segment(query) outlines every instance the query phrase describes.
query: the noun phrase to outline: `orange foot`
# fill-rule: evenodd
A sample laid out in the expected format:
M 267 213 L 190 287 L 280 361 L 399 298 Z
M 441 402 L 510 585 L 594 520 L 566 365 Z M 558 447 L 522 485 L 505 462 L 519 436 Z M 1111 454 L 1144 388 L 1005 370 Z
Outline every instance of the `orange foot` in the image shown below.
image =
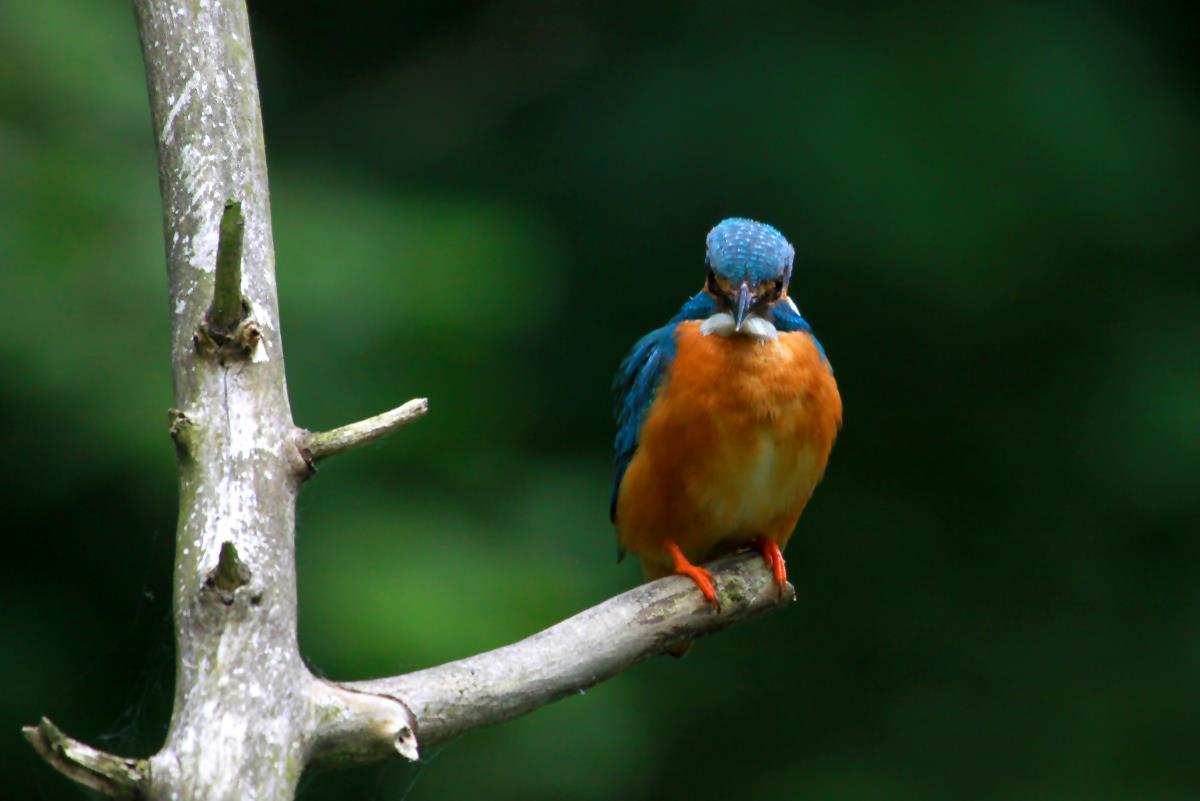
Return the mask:
M 782 593 L 787 582 L 787 574 L 785 562 L 781 550 L 776 542 L 765 537 L 760 537 L 753 541 L 753 546 L 762 553 L 765 562 L 772 573 L 777 587 Z
M 694 581 L 706 599 L 719 613 L 720 607 L 714 586 L 713 577 L 707 569 L 695 565 L 690 562 L 673 540 L 665 540 L 663 544 L 666 551 L 673 561 L 675 574 L 686 576 Z

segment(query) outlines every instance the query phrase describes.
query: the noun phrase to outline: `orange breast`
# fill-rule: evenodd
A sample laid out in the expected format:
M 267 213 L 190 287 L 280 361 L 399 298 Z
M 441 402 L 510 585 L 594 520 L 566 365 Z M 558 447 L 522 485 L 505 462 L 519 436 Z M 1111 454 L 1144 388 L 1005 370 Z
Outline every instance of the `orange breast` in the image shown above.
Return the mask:
M 675 539 L 689 559 L 699 562 L 763 535 L 783 546 L 825 468 L 843 413 L 836 383 L 809 334 L 781 333 L 776 341 L 762 341 L 742 336 L 701 335 L 699 322 L 684 322 L 677 331 L 677 352 L 642 426 L 638 448 L 622 480 L 617 503 L 617 528 L 622 546 L 640 555 L 650 574 L 665 572 L 671 563 L 662 550 L 662 539 Z

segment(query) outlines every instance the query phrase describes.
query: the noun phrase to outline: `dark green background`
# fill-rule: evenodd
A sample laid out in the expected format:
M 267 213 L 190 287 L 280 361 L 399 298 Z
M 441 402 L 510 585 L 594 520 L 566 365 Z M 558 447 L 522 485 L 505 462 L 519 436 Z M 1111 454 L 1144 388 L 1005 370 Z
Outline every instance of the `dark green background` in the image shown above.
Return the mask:
M 250 2 L 265 117 L 290 394 L 298 424 L 328 428 L 428 394 L 431 416 L 388 441 L 329 463 L 301 497 L 298 538 L 302 649 L 313 668 L 336 679 L 391 674 L 488 649 L 533 632 L 639 581 L 635 564 L 614 565 L 609 521 L 610 377 L 625 350 L 701 285 L 703 235 L 722 216 L 749 215 L 778 225 L 798 249 L 793 294 L 828 348 L 845 400 L 846 428 L 787 557 L 800 600 L 789 610 L 702 642 L 684 661 L 654 660 L 590 692 L 429 753 L 426 762 L 321 775 L 305 782 L 303 799 L 894 799 L 1162 800 L 1200 797 L 1200 127 L 1194 11 L 1187 5 L 1061 3 L 906 6 L 811 4 L 307 4 Z M 123 1 L 0 1 L 0 441 L 5 545 L 0 586 L 0 750 L 6 798 L 78 798 L 23 745 L 17 728 L 45 713 L 82 740 L 142 756 L 162 742 L 172 690 L 168 584 L 175 510 L 167 308 L 153 142 L 133 16 Z

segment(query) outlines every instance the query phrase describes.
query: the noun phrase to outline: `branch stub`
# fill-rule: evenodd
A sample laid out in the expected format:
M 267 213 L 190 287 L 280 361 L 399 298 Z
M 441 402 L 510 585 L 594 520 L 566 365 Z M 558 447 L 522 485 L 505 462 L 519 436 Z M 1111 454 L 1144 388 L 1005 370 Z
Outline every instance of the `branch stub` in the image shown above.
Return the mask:
M 241 561 L 235 543 L 226 540 L 222 545 L 217 566 L 206 576 L 205 587 L 213 589 L 219 594 L 223 603 L 228 606 L 233 603 L 233 596 L 236 590 L 248 584 L 252 576 L 250 569 Z
M 55 769 L 67 777 L 93 790 L 114 798 L 131 800 L 144 798 L 144 790 L 149 778 L 149 766 L 146 760 L 119 757 L 100 751 L 67 736 L 47 718 L 42 718 L 37 726 L 23 727 L 22 733 L 31 746 Z

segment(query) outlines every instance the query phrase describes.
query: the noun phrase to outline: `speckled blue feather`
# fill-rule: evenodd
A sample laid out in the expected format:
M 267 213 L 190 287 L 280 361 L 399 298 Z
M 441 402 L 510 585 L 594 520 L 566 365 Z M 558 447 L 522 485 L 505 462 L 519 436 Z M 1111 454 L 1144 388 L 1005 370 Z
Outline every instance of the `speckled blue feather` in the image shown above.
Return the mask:
M 745 280 L 752 286 L 782 278 L 786 284 L 790 280 L 795 250 L 782 234 L 772 226 L 742 218 L 730 218 L 721 222 L 711 230 L 706 239 L 706 261 L 712 269 L 735 285 Z

